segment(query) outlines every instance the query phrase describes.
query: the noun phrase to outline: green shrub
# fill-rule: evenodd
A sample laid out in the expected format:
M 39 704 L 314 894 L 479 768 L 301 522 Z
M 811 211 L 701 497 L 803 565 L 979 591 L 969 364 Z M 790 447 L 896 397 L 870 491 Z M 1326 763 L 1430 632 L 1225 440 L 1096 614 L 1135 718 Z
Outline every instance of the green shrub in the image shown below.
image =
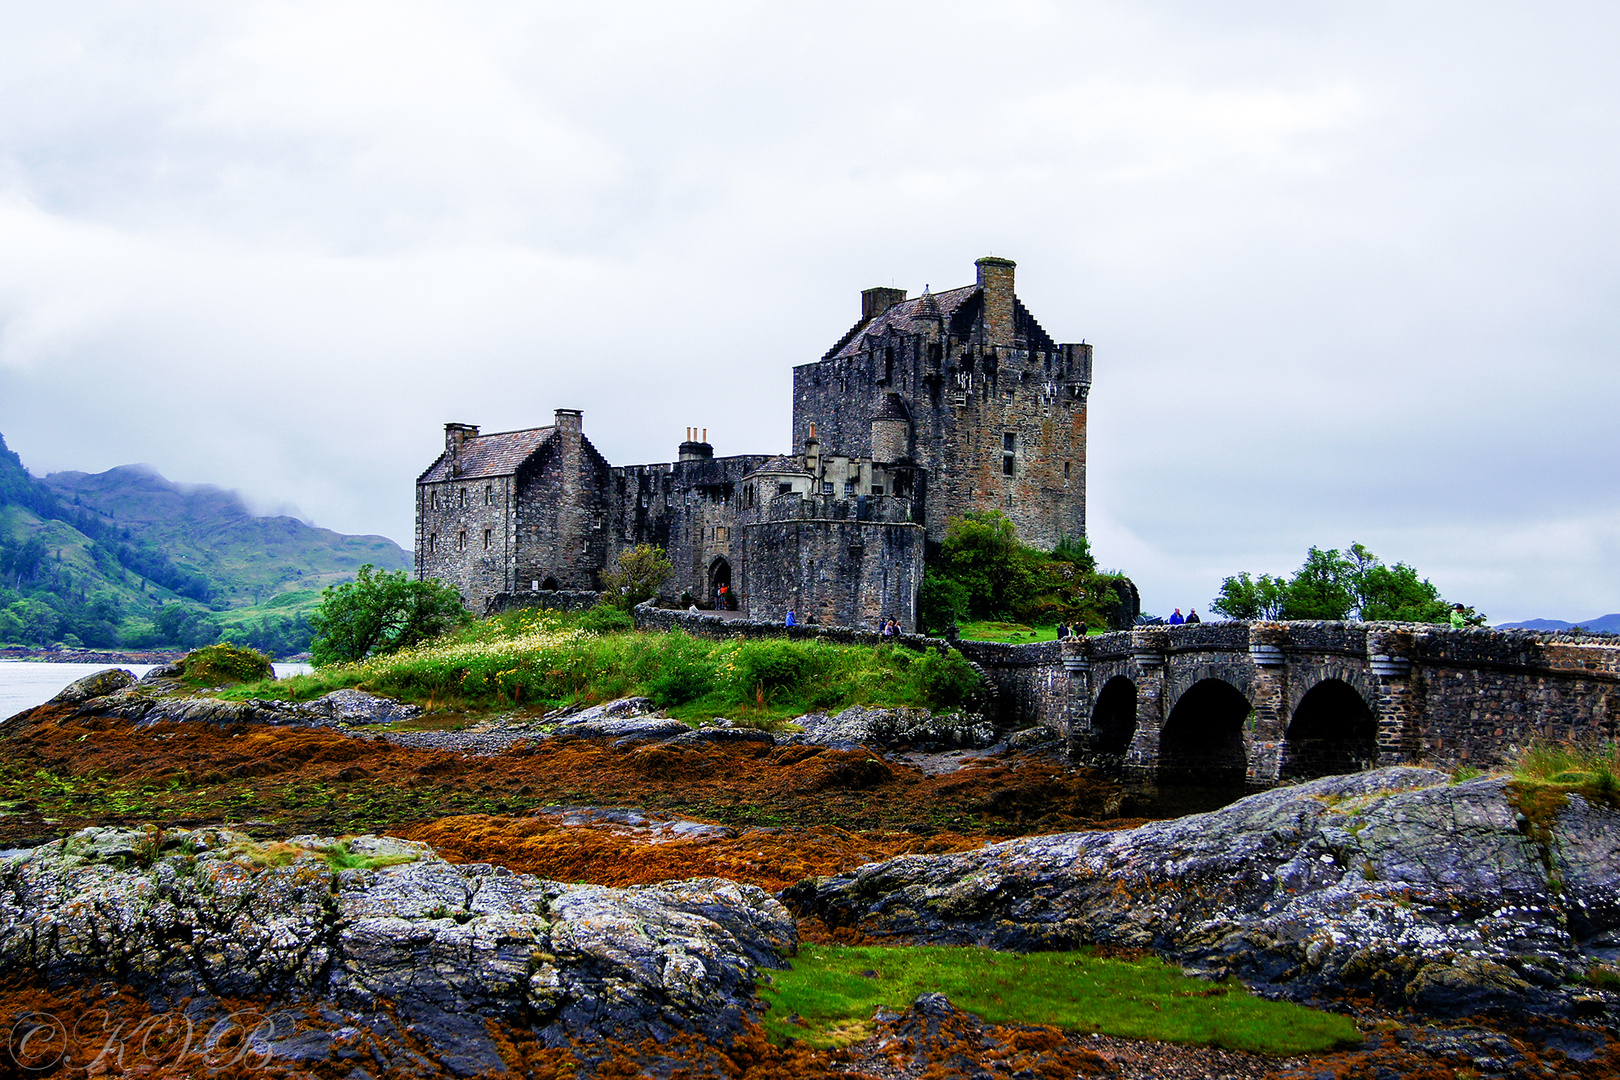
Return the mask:
M 211 686 L 255 682 L 273 677 L 273 667 L 269 658 L 256 650 L 239 648 L 229 643 L 222 643 L 195 650 L 187 654 L 181 661 L 185 680 L 193 684 Z
M 973 699 L 982 689 L 979 675 L 968 662 L 955 652 L 942 656 L 932 651 L 919 656 L 908 665 L 906 675 L 912 694 L 936 709 L 957 708 Z

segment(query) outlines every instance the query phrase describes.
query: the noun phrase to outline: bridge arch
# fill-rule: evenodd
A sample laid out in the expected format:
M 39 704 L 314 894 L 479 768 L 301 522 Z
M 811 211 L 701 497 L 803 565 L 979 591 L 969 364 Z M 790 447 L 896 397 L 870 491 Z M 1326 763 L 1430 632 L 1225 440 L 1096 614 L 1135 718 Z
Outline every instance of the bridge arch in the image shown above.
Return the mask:
M 1213 785 L 1242 783 L 1246 777 L 1248 756 L 1244 736 L 1246 723 L 1253 710 L 1250 698 L 1224 677 L 1206 677 L 1194 682 L 1177 695 L 1159 737 L 1158 775 L 1161 782 Z
M 1181 698 L 1196 685 L 1211 680 L 1225 683 L 1251 703 L 1256 697 L 1253 670 L 1246 664 L 1241 665 L 1229 662 L 1178 663 L 1173 658 L 1165 680 L 1164 698 L 1168 713 L 1173 713 Z
M 1280 766 L 1280 780 L 1304 779 L 1359 771 L 1376 765 L 1378 760 L 1377 731 L 1377 714 L 1363 692 L 1344 679 L 1325 676 L 1300 693 L 1285 733 Z
M 1122 761 L 1134 740 L 1137 727 L 1137 687 L 1134 681 L 1124 675 L 1117 675 L 1107 680 L 1099 690 L 1090 718 L 1090 737 L 1087 749 L 1093 753 Z

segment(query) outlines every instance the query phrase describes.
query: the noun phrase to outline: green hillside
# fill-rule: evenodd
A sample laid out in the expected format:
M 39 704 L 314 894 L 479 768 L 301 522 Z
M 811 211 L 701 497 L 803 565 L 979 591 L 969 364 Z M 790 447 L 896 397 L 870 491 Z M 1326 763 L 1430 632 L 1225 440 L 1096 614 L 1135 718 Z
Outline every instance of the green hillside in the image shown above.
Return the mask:
M 381 536 L 346 536 L 287 517 L 254 515 L 236 493 L 215 487 L 174 484 L 145 466 L 124 466 L 97 474 L 68 472 L 33 478 L 0 436 L 0 643 L 35 645 L 55 643 L 96 648 L 190 647 L 225 638 L 284 655 L 305 649 L 309 638 L 307 619 L 325 585 L 351 579 L 362 563 L 397 570 L 411 565 L 410 554 Z

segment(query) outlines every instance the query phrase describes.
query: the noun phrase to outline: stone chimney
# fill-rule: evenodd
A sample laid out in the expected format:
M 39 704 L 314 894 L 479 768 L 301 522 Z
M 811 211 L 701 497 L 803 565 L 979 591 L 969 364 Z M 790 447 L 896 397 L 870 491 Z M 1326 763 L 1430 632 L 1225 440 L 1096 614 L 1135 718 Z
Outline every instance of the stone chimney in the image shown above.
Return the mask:
M 978 272 L 977 283 L 983 294 L 983 318 L 987 345 L 1011 345 L 1014 341 L 1014 279 L 1015 263 L 1011 260 L 990 256 L 976 260 Z
M 862 302 L 861 317 L 863 322 L 873 319 L 891 307 L 907 298 L 907 290 L 887 287 L 877 287 L 863 290 L 861 294 Z
M 566 436 L 571 435 L 577 438 L 582 432 L 582 414 L 581 410 L 563 409 L 556 409 L 554 413 L 554 425 L 558 432 Z
M 701 429 L 701 438 L 699 433 L 700 429 L 696 427 L 688 427 L 687 432 L 687 437 L 680 445 L 678 451 L 678 461 L 687 461 L 709 459 L 713 457 L 713 446 L 708 442 L 706 429 Z
M 465 442 L 478 436 L 479 426 L 448 422 L 445 426 L 445 448 L 451 459 L 451 475 L 458 475 L 461 470 L 460 460 L 462 447 Z

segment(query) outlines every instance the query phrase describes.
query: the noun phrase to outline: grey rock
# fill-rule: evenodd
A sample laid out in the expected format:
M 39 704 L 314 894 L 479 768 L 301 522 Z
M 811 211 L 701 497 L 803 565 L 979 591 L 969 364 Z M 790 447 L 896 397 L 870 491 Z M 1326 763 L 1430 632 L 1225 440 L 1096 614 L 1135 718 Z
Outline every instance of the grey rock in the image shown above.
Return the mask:
M 797 721 L 803 730 L 805 742 L 831 746 L 853 743 L 880 746 L 911 745 L 927 749 L 989 746 L 996 741 L 995 727 L 976 714 L 935 714 L 921 708 L 871 709 L 853 705 L 833 718 L 816 712 L 802 716 Z
M 50 700 L 47 704 L 79 704 L 88 700 L 107 696 L 135 684 L 137 680 L 132 672 L 119 668 L 107 668 L 84 677 L 70 684 Z
M 1450 784 L 1445 773 L 1403 766 L 1323 779 L 1257 794 L 1218 811 L 1114 832 L 1085 832 L 1017 839 L 961 854 L 904 857 L 801 883 L 783 895 L 798 912 L 875 935 L 913 935 L 926 942 L 984 944 L 1013 949 L 1065 949 L 1091 943 L 1156 949 L 1204 971 L 1230 970 L 1276 993 L 1304 1000 L 1356 987 L 1434 1015 L 1458 1015 L 1486 1009 L 1568 1016 L 1586 994 L 1584 939 L 1620 930 L 1614 847 L 1620 840 L 1620 813 L 1573 798 L 1554 826 L 1547 850 L 1519 831 L 1501 778 Z M 1549 881 L 1549 862 L 1562 882 Z
M 327 860 L 332 838 L 294 837 L 291 862 L 274 859 L 243 834 L 220 829 L 179 831 L 91 828 L 0 865 L 0 967 L 31 968 L 60 983 L 115 978 L 166 1002 L 205 995 L 306 1003 L 356 1016 L 360 1028 L 386 1030 L 389 1008 L 414 1036 L 427 1040 L 452 1072 L 470 1074 L 500 1065 L 483 1020 L 530 1025 L 548 1046 L 579 1038 L 667 1036 L 685 1031 L 723 1039 L 738 1032 L 754 1005 L 753 988 L 759 966 L 779 966 L 796 939 L 795 923 L 778 902 L 758 888 L 712 879 L 626 889 L 566 885 L 482 864 L 449 865 L 420 843 L 364 836 L 346 841 L 348 854 L 372 856 L 373 866 L 335 871 Z M 282 1050 L 292 1060 L 312 1059 L 325 1043 L 312 1036 L 289 1039 Z
M 363 725 L 387 723 L 418 717 L 423 711 L 420 706 L 401 702 L 355 689 L 347 688 L 333 691 L 315 700 L 295 706 L 293 711 L 346 725 Z
M 648 715 L 656 711 L 650 699 L 645 697 L 628 697 L 589 707 L 562 719 L 561 723 L 564 727 L 581 724 L 589 724 Z
M 556 734 L 582 738 L 609 738 L 633 740 L 662 740 L 691 731 L 690 727 L 681 721 L 665 717 L 650 717 L 644 717 L 600 720 L 595 722 L 573 725 L 560 729 Z

